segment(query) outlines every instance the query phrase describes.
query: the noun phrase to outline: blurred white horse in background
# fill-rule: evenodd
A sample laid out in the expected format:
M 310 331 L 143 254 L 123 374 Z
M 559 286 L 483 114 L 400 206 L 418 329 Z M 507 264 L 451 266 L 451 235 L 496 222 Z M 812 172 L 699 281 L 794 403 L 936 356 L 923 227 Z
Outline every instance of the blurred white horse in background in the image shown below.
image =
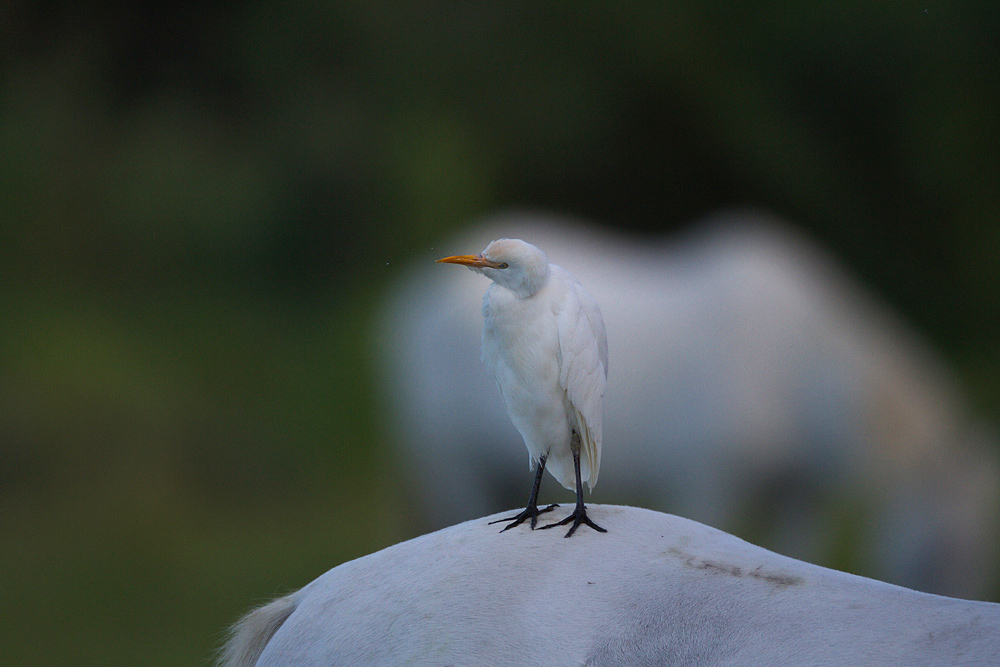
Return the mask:
M 483 665 L 514 667 L 701 665 L 796 665 L 910 667 L 929 665 L 994 667 L 1000 654 L 1000 605 L 938 597 L 815 566 L 775 554 L 695 522 L 643 509 L 590 504 L 589 512 L 609 533 L 583 532 L 566 541 L 560 534 L 521 527 L 501 534 L 483 518 L 420 537 L 334 568 L 300 590 L 249 613 L 235 628 L 220 663 L 225 667 L 333 667 Z
M 442 271 L 435 258 L 482 247 L 499 236 L 522 238 L 545 249 L 549 259 L 571 271 L 595 297 L 604 313 L 610 346 L 609 383 L 605 399 L 602 474 L 593 501 L 632 504 L 668 511 L 724 529 L 791 556 L 842 567 L 921 590 L 966 597 L 993 595 L 997 579 L 1000 466 L 993 436 L 970 419 L 956 385 L 935 353 L 821 250 L 776 221 L 750 216 L 718 218 L 670 240 L 630 237 L 564 220 L 512 214 L 494 217 L 415 256 L 386 299 L 379 344 L 387 409 L 415 499 L 415 514 L 429 530 L 521 503 L 527 462 L 521 440 L 505 414 L 495 384 L 480 361 L 482 285 L 471 272 Z M 543 481 L 541 498 L 550 503 L 557 484 Z

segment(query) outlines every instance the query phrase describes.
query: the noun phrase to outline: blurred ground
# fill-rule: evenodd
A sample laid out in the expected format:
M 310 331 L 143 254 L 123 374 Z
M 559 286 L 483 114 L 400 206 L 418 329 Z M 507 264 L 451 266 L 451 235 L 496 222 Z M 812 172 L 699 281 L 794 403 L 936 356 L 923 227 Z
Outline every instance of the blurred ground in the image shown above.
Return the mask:
M 384 417 L 375 408 L 371 353 L 376 303 L 405 260 L 481 213 L 523 205 L 595 220 L 636 235 L 674 233 L 709 212 L 738 205 L 768 210 L 797 223 L 917 327 L 952 364 L 979 418 L 1000 416 L 1000 252 L 1000 142 L 999 9 L 988 3 L 842 3 L 833 8 L 780 1 L 741 7 L 687 0 L 671 3 L 470 3 L 411 6 L 364 2 L 213 2 L 179 8 L 174 4 L 13 1 L 0 6 L 0 524 L 7 535 L 0 553 L 4 661 L 14 664 L 128 665 L 207 664 L 223 628 L 250 604 L 301 585 L 336 563 L 415 535 L 402 482 L 408 473 L 390 454 Z

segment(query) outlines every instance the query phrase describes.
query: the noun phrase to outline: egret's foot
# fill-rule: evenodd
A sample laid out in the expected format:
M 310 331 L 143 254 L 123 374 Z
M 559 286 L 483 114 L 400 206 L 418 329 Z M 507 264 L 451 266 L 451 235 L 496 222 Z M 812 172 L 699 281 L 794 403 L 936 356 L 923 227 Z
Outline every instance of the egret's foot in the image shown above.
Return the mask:
M 520 524 L 530 517 L 531 521 L 530 525 L 531 529 L 535 529 L 539 515 L 543 513 L 548 512 L 559 506 L 558 504 L 552 504 L 545 508 L 540 510 L 537 505 L 531 504 L 518 514 L 514 516 L 492 521 L 488 525 L 509 521 L 512 522 L 499 532 L 503 532 Z
M 599 532 L 605 533 L 608 531 L 594 523 L 587 515 L 585 505 L 579 504 L 571 514 L 561 521 L 543 526 L 539 529 L 547 529 L 567 524 L 571 522 L 573 525 L 565 536 L 566 538 L 570 537 L 581 524 L 585 524 Z

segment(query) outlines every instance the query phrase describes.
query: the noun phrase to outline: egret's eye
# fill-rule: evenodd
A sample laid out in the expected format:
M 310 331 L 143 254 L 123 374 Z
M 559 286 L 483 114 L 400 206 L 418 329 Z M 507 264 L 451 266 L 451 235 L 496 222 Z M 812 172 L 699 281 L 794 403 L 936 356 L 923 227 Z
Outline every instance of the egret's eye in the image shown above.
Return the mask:
M 502 264 L 501 262 L 498 266 L 499 269 L 504 269 L 508 268 L 508 263 L 504 262 Z

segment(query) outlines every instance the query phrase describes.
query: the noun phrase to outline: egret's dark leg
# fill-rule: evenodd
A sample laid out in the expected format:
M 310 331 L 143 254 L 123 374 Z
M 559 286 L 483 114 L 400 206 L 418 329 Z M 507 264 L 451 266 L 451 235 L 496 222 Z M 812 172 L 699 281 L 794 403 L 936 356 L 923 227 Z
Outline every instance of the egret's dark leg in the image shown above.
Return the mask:
M 565 536 L 567 538 L 571 536 L 579 526 L 583 523 L 600 532 L 608 532 L 593 522 L 587 515 L 583 499 L 582 482 L 580 468 L 580 443 L 579 436 L 574 430 L 571 448 L 573 454 L 576 482 L 576 508 L 571 514 L 561 521 L 540 527 L 546 529 L 572 522 L 572 526 Z
M 536 468 L 536 474 L 531 492 L 526 508 L 521 512 L 514 516 L 489 522 L 491 524 L 509 521 L 512 522 L 499 532 L 503 532 L 520 524 L 530 517 L 531 521 L 530 525 L 533 530 L 536 527 L 538 515 L 552 510 L 559 505 L 553 504 L 543 509 L 539 510 L 537 506 L 537 497 L 547 458 L 547 455 L 541 455 Z

